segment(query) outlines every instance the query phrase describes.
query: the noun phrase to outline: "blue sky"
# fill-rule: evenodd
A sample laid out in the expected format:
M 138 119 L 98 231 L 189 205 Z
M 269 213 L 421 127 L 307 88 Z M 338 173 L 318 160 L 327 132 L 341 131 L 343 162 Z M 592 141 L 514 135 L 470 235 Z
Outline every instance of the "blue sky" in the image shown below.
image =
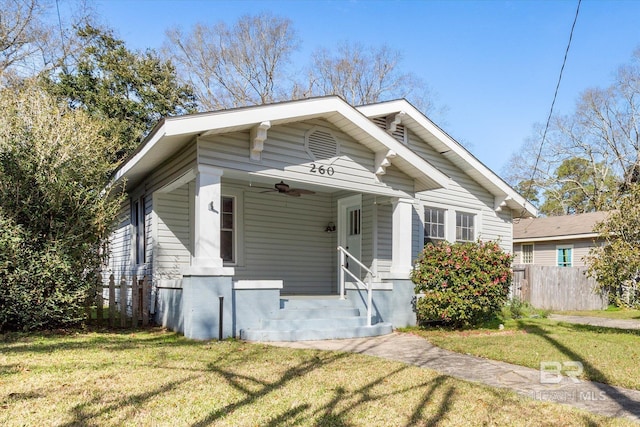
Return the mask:
M 345 40 L 371 45 L 387 44 L 403 53 L 402 71 L 415 73 L 428 83 L 437 95 L 437 105 L 448 107 L 444 117 L 433 117 L 449 134 L 468 147 L 476 157 L 497 173 L 502 174 L 509 158 L 531 136 L 533 123 L 544 123 L 548 114 L 578 1 L 563 1 L 411 1 L 405 0 L 385 1 L 363 0 L 339 1 L 260 1 L 96 0 L 93 5 L 101 18 L 132 48 L 158 48 L 163 44 L 165 28 L 178 25 L 186 29 L 196 22 L 234 22 L 239 16 L 267 11 L 291 19 L 302 41 L 301 51 L 297 55 L 301 67 L 305 65 L 311 52 L 318 47 L 331 47 Z M 583 0 L 556 106 L 557 113 L 571 113 L 579 94 L 587 88 L 608 86 L 617 67 L 629 61 L 633 51 L 640 46 L 640 1 L 624 0 Z

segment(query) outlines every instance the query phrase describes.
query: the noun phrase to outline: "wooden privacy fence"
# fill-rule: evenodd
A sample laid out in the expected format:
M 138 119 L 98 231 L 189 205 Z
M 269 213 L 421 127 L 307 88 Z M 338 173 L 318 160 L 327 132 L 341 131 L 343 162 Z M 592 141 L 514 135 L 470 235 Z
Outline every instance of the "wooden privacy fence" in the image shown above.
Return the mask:
M 150 285 L 147 275 L 139 280 L 135 274 L 129 282 L 124 276 L 117 283 L 113 274 L 111 274 L 107 285 L 98 286 L 95 290 L 94 301 L 90 301 L 87 309 L 89 322 L 101 326 L 106 323 L 111 327 L 136 327 L 140 325 L 149 326 L 149 313 Z M 95 307 L 96 319 L 91 314 L 91 307 Z
M 608 308 L 608 296 L 597 291 L 597 282 L 586 275 L 586 267 L 564 267 L 529 265 L 513 265 L 513 279 L 511 287 L 511 296 L 529 302 L 534 308 L 553 310 L 596 310 Z

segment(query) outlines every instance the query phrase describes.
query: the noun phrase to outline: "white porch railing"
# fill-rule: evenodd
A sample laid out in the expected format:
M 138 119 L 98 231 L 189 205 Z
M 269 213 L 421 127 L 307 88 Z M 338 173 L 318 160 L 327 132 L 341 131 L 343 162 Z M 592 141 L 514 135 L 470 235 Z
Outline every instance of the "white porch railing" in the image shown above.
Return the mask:
M 345 299 L 345 272 L 359 285 L 367 288 L 367 326 L 371 326 L 372 304 L 372 280 L 374 273 L 359 260 L 349 253 L 346 249 L 339 245 L 337 249 L 339 253 L 339 269 L 340 299 Z M 368 273 L 368 279 L 366 284 L 351 272 L 346 265 L 346 261 L 347 257 L 358 265 Z

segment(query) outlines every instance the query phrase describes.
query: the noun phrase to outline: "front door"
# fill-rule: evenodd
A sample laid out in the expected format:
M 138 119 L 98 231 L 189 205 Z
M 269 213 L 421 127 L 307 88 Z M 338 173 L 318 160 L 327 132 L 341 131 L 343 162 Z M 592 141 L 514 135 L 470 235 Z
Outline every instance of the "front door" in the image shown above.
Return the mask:
M 361 205 L 361 195 L 357 195 L 338 200 L 339 214 L 339 224 L 338 224 L 340 240 L 339 244 L 342 246 L 357 259 L 361 260 L 362 245 L 361 232 L 362 225 L 361 214 L 362 210 Z M 359 278 L 361 269 L 359 265 L 351 260 L 347 259 L 346 266 L 352 274 Z M 346 281 L 353 281 L 353 278 L 347 276 Z

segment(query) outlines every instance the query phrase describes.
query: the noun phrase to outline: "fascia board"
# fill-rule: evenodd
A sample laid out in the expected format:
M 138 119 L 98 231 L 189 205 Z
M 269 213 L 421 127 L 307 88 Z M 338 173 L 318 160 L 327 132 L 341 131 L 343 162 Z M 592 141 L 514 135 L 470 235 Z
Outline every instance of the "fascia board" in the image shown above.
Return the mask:
M 585 234 L 568 235 L 546 236 L 542 237 L 520 238 L 514 238 L 512 243 L 544 242 L 545 241 L 557 241 L 574 240 L 590 238 L 596 238 L 600 235 L 596 233 L 583 233 Z
M 445 174 L 398 141 L 371 121 L 366 115 L 342 101 L 348 109 L 342 112 L 342 114 L 382 144 L 384 148 L 394 151 L 398 157 L 402 158 L 407 162 L 428 180 L 433 181 L 441 188 L 448 188 L 450 178 Z M 416 178 L 415 174 L 409 176 Z
M 327 97 L 248 107 L 184 116 L 173 117 L 166 119 L 168 125 L 166 135 L 198 134 L 214 129 L 223 133 L 225 129 L 249 125 L 266 121 L 270 121 L 272 125 L 293 120 L 297 121 L 320 116 L 338 110 L 340 99 L 336 97 L 326 98 Z
M 250 107 L 245 109 L 224 111 L 201 116 L 179 117 L 167 119 L 168 128 L 166 133 L 168 136 L 186 133 L 199 133 L 214 129 L 224 132 L 224 128 L 231 128 L 256 123 L 267 120 L 271 122 L 272 126 L 281 122 L 304 120 L 308 118 L 318 117 L 335 112 L 343 116 L 379 142 L 387 149 L 393 150 L 399 156 L 407 162 L 428 180 L 434 181 L 438 186 L 446 188 L 450 178 L 379 128 L 367 117 L 355 109 L 339 97 L 325 97 L 265 106 Z
M 149 153 L 166 134 L 166 130 L 167 122 L 165 121 L 162 125 L 151 134 L 149 139 L 145 140 L 141 145 L 140 149 L 119 168 L 115 172 L 111 180 L 112 184 L 116 184 L 120 181 Z
M 449 178 L 378 127 L 366 117 L 339 97 L 331 96 L 326 97 L 274 104 L 228 110 L 184 116 L 166 118 L 158 128 L 141 144 L 141 148 L 120 168 L 115 173 L 112 181 L 117 182 L 124 178 L 145 157 L 157 147 L 165 137 L 188 135 L 197 135 L 214 129 L 219 132 L 229 129 L 246 126 L 268 120 L 273 124 L 284 123 L 291 121 L 297 121 L 315 117 L 319 117 L 335 112 L 349 120 L 369 135 L 383 147 L 392 150 L 414 168 L 416 173 L 409 175 L 420 175 L 426 179 L 446 188 L 448 184 Z
M 518 208 L 523 209 L 531 216 L 536 217 L 538 213 L 536 208 L 481 162 L 460 144 L 436 125 L 407 101 L 404 99 L 357 107 L 358 110 L 368 117 L 374 117 L 402 111 L 409 115 L 413 120 L 435 137 L 450 150 L 455 154 L 456 159 L 452 159 L 451 155 L 446 156 L 455 164 L 456 160 L 460 161 L 464 164 L 481 174 L 485 179 L 491 188 L 486 188 L 495 196 L 503 196 L 511 198 L 513 202 L 517 203 Z

